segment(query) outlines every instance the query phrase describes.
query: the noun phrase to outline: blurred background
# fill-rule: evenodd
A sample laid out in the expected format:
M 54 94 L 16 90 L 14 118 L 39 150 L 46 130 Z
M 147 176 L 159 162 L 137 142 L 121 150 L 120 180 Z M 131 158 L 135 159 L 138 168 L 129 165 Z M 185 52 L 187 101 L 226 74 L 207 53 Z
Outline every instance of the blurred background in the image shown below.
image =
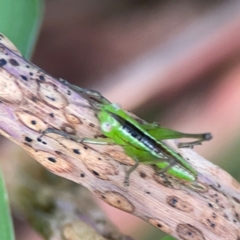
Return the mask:
M 35 50 L 32 58 L 32 62 L 53 76 L 63 78 L 74 84 L 99 91 L 111 101 L 119 103 L 123 108 L 132 111 L 140 117 L 148 121 L 158 121 L 163 125 L 180 131 L 192 133 L 212 132 L 214 139 L 196 148 L 196 151 L 233 175 L 236 179 L 240 181 L 240 150 L 239 146 L 240 140 L 240 2 L 221 0 L 216 1 L 194 0 L 169 1 L 161 0 L 124 0 L 120 1 L 104 0 L 47 0 L 41 29 Z M 110 207 L 98 200 L 111 220 L 117 225 L 122 232 L 138 239 L 159 239 L 159 231 L 133 216 Z M 19 163 L 19 155 L 22 150 L 5 139 L 1 139 L 3 148 L 0 152 L 4 171 L 8 172 L 7 162 L 10 158 Z M 15 218 L 17 240 L 22 239 L 41 240 L 40 236 L 30 230 L 22 217 L 18 215 Z

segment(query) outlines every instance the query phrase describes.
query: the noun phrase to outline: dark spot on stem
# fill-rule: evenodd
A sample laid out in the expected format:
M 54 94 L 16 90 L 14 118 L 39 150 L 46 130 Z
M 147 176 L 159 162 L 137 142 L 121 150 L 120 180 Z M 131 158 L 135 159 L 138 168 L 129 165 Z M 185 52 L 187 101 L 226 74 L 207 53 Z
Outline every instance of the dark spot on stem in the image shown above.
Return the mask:
M 93 174 L 97 176 L 99 176 L 99 173 L 93 170 L 92 169 Z
M 215 213 L 213 211 L 212 216 L 214 219 L 217 217 Z
M 141 178 L 146 178 L 147 175 L 143 172 L 141 172 L 139 173 Z
M 52 113 L 48 114 L 52 117 L 54 117 L 54 114 Z
M 0 59 L 0 67 L 4 66 L 5 64 L 6 66 L 7 61 L 4 59 Z
M 80 153 L 79 149 L 73 149 L 73 152 L 77 154 L 81 154 Z
M 170 205 L 174 207 L 175 207 L 176 203 L 177 205 L 178 200 L 179 199 L 177 199 L 173 197 L 172 197 L 170 201 L 169 202 Z
M 81 175 L 80 173 L 80 177 L 83 177 L 81 178 L 85 177 L 85 175 L 83 172 Z
M 38 101 L 38 97 L 37 99 L 34 95 L 31 99 L 33 102 L 37 102 Z
M 56 159 L 52 157 L 48 157 L 48 160 L 54 163 L 56 162 Z
M 46 95 L 46 97 L 52 101 L 56 101 L 56 99 L 52 97 Z
M 32 120 L 31 123 L 32 125 L 36 125 L 37 122 L 34 120 Z
M 11 65 L 15 66 L 19 66 L 19 63 L 14 59 L 10 59 L 9 62 Z
M 215 228 L 215 224 L 209 219 L 207 219 L 207 220 L 210 225 L 209 224 L 210 227 Z
M 214 206 L 210 203 L 208 203 L 208 206 L 211 208 Z
M 40 75 L 39 78 L 41 81 L 45 81 L 45 77 L 42 75 Z
M 84 146 L 84 149 L 87 150 L 89 148 L 86 146 Z
M 25 141 L 30 142 L 34 141 L 30 138 L 26 136 L 25 139 Z
M 233 200 L 238 203 L 240 204 L 240 200 L 237 198 L 233 197 Z
M 229 218 L 225 212 L 224 215 L 223 215 L 225 219 L 229 220 Z
M 26 76 L 22 75 L 20 75 L 23 80 L 27 81 L 28 80 Z

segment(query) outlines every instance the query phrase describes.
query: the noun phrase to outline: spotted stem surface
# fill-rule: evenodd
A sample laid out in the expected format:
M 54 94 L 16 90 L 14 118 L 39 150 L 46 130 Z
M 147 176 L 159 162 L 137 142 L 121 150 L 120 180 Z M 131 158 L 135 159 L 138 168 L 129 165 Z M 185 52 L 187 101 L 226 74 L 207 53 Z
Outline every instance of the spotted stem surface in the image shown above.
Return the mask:
M 199 173 L 197 186 L 180 182 L 170 177 L 166 178 L 156 175 L 153 167 L 140 165 L 135 172 L 131 175 L 129 187 L 124 187 L 123 183 L 126 168 L 134 164 L 133 160 L 126 156 L 120 146 L 103 146 L 80 144 L 55 134 L 49 133 L 39 139 L 41 132 L 51 127 L 82 137 L 95 137 L 101 135 L 96 114 L 86 99 L 62 84 L 57 80 L 23 58 L 15 47 L 4 36 L 0 34 L 0 130 L 1 134 L 12 140 L 23 148 L 40 163 L 53 173 L 81 184 L 97 195 L 110 205 L 137 216 L 178 239 L 189 240 L 240 240 L 240 185 L 228 174 L 218 167 L 207 161 L 190 149 L 178 149 L 173 141 L 166 142 L 193 165 Z

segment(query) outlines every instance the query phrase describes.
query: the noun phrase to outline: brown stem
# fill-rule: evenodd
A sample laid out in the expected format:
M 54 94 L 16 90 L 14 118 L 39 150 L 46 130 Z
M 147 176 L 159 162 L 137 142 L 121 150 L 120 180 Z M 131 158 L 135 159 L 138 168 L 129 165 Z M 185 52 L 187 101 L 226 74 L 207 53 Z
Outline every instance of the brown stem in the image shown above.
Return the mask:
M 58 81 L 10 50 L 1 43 L 0 48 L 0 110 L 0 125 L 1 133 L 24 148 L 32 156 L 50 171 L 58 175 L 83 185 L 110 205 L 139 217 L 179 239 L 211 240 L 236 239 L 240 238 L 240 186 L 232 177 L 220 168 L 205 160 L 190 149 L 178 149 L 173 141 L 167 142 L 199 171 L 198 184 L 185 184 L 170 178 L 166 179 L 156 175 L 153 167 L 140 165 L 131 175 L 129 187 L 124 187 L 123 182 L 126 165 L 134 165 L 133 160 L 126 156 L 120 146 L 97 146 L 80 144 L 55 134 L 48 134 L 39 139 L 40 133 L 50 127 L 83 137 L 93 137 L 101 134 L 98 121 L 93 110 L 86 99 L 64 86 Z

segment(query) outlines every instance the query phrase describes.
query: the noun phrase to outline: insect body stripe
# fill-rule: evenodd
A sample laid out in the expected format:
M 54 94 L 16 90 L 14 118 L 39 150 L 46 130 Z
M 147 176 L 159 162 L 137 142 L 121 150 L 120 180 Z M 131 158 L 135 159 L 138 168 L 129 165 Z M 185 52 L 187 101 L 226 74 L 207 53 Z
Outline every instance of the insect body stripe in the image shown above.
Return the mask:
M 131 136 L 136 140 L 152 151 L 157 154 L 161 153 L 161 149 L 159 147 L 159 143 L 157 142 L 149 136 L 147 135 L 139 129 L 132 124 L 128 122 L 124 119 L 117 115 L 113 113 L 110 113 L 122 126 L 123 131 L 130 136 Z

